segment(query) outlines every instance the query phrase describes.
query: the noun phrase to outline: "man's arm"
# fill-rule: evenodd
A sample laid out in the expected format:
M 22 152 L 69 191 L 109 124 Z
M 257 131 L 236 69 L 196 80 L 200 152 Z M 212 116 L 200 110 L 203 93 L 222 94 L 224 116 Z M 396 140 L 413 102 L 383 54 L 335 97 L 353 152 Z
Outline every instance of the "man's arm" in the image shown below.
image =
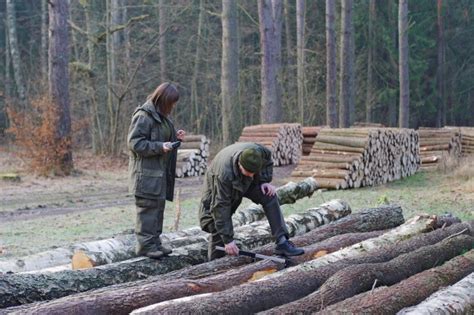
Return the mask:
M 269 183 L 272 181 L 273 171 L 273 162 L 270 150 L 263 146 L 260 146 L 260 150 L 262 155 L 262 161 L 263 163 L 262 168 L 259 175 L 259 182 L 262 183 Z
M 152 127 L 152 123 L 149 118 L 139 112 L 133 116 L 127 139 L 129 149 L 136 153 L 138 155 L 144 157 L 163 154 L 164 153 L 163 146 L 163 142 L 155 141 L 149 141 Z

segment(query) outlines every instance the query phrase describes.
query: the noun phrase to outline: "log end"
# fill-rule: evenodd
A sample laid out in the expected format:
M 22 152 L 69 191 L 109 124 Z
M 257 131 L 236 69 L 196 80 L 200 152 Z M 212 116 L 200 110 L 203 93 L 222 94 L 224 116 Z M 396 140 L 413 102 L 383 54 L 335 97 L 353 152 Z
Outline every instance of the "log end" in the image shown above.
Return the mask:
M 82 251 L 81 252 L 80 250 L 75 252 L 72 258 L 72 270 L 84 269 L 88 269 L 92 268 L 96 265 L 95 262 Z

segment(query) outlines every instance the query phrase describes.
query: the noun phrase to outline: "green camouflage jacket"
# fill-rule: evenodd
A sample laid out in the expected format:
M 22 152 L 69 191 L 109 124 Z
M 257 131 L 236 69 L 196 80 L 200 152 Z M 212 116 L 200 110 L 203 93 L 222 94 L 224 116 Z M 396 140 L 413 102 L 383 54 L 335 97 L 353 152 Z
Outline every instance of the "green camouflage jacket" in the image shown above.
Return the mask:
M 200 224 L 202 229 L 207 232 L 211 232 L 209 224 L 214 224 L 225 244 L 232 242 L 234 233 L 232 221 L 231 217 L 241 203 L 243 196 L 253 182 L 257 184 L 272 182 L 273 164 L 271 156 L 271 151 L 261 145 L 254 143 L 236 143 L 225 148 L 216 155 L 206 174 L 206 175 L 200 207 Z M 255 175 L 253 179 L 242 175 L 237 164 L 242 150 L 253 147 L 261 151 L 263 159 L 263 164 L 261 172 Z

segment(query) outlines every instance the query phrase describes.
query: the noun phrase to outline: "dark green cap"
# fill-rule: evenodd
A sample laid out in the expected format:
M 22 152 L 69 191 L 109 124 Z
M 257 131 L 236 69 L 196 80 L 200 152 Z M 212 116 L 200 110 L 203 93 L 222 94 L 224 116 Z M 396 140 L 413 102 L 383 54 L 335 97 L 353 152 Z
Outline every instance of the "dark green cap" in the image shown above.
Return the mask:
M 243 168 L 252 173 L 258 173 L 260 170 L 262 166 L 262 159 L 261 154 L 257 149 L 253 148 L 249 148 L 244 150 L 243 150 L 240 156 L 239 161 Z

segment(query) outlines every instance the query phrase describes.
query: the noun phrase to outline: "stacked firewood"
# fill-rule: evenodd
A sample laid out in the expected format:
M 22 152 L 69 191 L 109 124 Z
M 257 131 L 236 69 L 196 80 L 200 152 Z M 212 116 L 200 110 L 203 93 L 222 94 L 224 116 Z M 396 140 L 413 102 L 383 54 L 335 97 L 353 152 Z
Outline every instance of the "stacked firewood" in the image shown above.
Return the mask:
M 420 170 L 433 170 L 438 168 L 440 164 L 444 164 L 449 159 L 458 159 L 461 155 L 461 134 L 459 128 L 425 128 L 421 127 L 418 131 L 420 142 L 420 151 L 421 163 Z
M 294 178 L 313 176 L 322 188 L 338 189 L 355 188 L 380 184 L 406 177 L 415 173 L 419 165 L 418 136 L 415 130 L 407 129 L 384 128 L 351 128 L 347 129 L 321 129 L 309 156 L 303 156 L 297 167 L 291 174 Z
M 464 156 L 470 155 L 474 154 L 474 127 L 454 127 L 448 126 L 443 129 L 455 130 L 459 131 L 461 136 L 461 155 Z
M 187 177 L 203 175 L 207 168 L 207 159 L 209 156 L 209 150 L 210 140 L 203 135 L 187 135 L 178 150 L 177 154 L 176 177 Z
M 238 142 L 255 142 L 263 145 L 272 150 L 272 157 L 274 165 L 278 166 L 298 163 L 301 156 L 303 139 L 301 124 L 279 123 L 277 124 L 267 124 L 248 126 L 244 128 Z
M 160 314 L 171 313 L 238 314 L 264 312 L 268 314 L 297 313 L 317 313 L 325 314 L 346 313 L 395 314 L 400 311 L 413 314 L 426 313 L 449 313 L 468 314 L 472 312 L 472 292 L 474 265 L 474 228 L 468 223 L 444 222 L 442 217 L 423 215 L 416 216 L 405 222 L 401 207 L 393 205 L 361 210 L 351 214 L 345 201 L 334 201 L 286 220 L 296 225 L 290 232 L 295 245 L 304 248 L 305 254 L 291 258 L 291 267 L 267 259 L 258 262 L 242 257 L 228 257 L 198 264 L 198 260 L 204 260 L 202 252 L 206 244 L 200 244 L 200 251 L 187 248 L 175 249 L 174 254 L 157 261 L 144 258 L 85 270 L 71 271 L 67 274 L 4 274 L 0 285 L 0 307 L 8 307 L 4 313 L 69 314 Z M 274 246 L 268 236 L 270 227 L 256 223 L 234 230 L 242 249 L 253 245 L 253 251 L 265 255 L 271 255 Z M 124 283 L 124 276 L 135 273 L 141 276 L 133 282 Z
M 314 144 L 316 140 L 317 135 L 319 131 L 322 127 L 318 126 L 308 126 L 306 127 L 302 127 L 303 141 L 302 147 L 302 151 L 303 155 L 309 155 Z

